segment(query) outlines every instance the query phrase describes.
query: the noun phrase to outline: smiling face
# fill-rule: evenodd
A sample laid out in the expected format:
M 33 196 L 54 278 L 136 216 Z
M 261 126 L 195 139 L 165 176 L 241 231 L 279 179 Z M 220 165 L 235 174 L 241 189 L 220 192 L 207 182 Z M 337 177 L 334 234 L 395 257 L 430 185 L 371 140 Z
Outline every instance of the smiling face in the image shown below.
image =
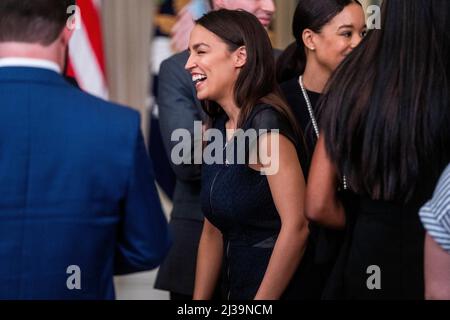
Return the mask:
M 316 59 L 316 62 L 328 71 L 332 73 L 343 60 L 361 41 L 365 35 L 366 31 L 365 17 L 362 7 L 356 3 L 352 3 L 346 7 L 328 23 L 322 29 L 319 33 L 313 33 L 312 42 L 307 47 L 313 48 L 308 55 L 308 59 Z
M 216 8 L 221 8 L 231 10 L 236 10 L 241 9 L 246 11 L 255 15 L 264 27 L 268 28 L 273 18 L 276 8 L 273 0 L 214 0 L 214 4 Z
M 229 99 L 233 97 L 234 86 L 242 66 L 242 62 L 239 56 L 239 49 L 232 53 L 226 44 L 216 35 L 200 25 L 196 25 L 193 30 L 190 37 L 189 47 L 190 55 L 185 67 L 190 72 L 197 91 L 197 98 L 200 100 L 208 100 L 215 101 L 219 103 L 225 99 Z

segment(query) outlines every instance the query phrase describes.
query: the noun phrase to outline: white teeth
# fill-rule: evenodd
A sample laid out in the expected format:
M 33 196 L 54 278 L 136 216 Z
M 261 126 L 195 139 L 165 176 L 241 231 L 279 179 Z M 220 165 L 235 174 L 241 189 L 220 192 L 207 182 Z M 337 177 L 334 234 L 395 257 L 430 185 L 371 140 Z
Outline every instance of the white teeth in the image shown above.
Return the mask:
M 192 81 L 195 82 L 203 80 L 207 78 L 205 75 L 195 74 L 197 75 L 193 75 L 192 77 Z

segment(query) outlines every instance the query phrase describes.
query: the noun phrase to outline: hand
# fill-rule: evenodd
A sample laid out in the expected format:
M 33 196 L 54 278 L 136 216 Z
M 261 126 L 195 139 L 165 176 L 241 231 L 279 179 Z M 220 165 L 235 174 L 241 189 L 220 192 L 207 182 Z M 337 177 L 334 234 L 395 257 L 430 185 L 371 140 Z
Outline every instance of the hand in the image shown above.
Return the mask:
M 177 15 L 177 21 L 171 31 L 172 36 L 171 41 L 171 47 L 175 52 L 179 52 L 187 49 L 189 41 L 190 34 L 195 25 L 193 16 L 190 10 L 189 11 L 189 6 L 185 6 Z

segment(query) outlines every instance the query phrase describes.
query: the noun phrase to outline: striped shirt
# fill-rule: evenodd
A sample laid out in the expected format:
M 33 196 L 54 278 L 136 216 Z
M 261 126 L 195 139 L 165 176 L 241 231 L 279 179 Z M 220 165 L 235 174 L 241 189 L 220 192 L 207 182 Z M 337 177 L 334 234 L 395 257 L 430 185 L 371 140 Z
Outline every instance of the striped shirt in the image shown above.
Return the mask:
M 445 250 L 450 254 L 450 166 L 449 164 L 442 175 L 434 192 L 433 198 L 422 207 L 419 213 L 422 222 L 429 235 Z

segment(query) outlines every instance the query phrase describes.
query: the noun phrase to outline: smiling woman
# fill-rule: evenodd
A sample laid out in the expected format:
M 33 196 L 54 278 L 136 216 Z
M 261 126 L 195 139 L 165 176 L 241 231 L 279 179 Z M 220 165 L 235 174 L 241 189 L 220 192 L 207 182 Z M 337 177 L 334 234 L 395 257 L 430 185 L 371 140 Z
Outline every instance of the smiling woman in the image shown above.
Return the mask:
M 305 176 L 307 176 L 312 155 L 318 136 L 318 128 L 316 119 L 317 103 L 331 74 L 345 58 L 361 41 L 366 33 L 366 23 L 363 8 L 357 0 L 303 0 L 298 3 L 294 16 L 292 27 L 292 33 L 296 40 L 293 44 L 284 51 L 278 60 L 277 71 L 277 76 L 283 92 L 295 115 L 305 135 L 307 149 L 302 160 L 302 166 Z
M 227 45 L 217 36 L 198 24 L 193 30 L 191 34 L 191 42 L 193 43 L 190 57 L 187 62 L 186 67 L 191 73 L 197 92 L 197 96 L 199 100 L 203 100 L 207 99 L 218 102 L 227 103 L 222 100 L 232 96 L 234 83 L 236 82 L 240 69 L 236 67 L 242 66 L 243 58 L 242 51 L 234 53 L 229 52 Z
M 296 40 L 278 59 L 278 79 L 281 83 L 281 88 L 296 117 L 305 137 L 306 147 L 300 158 L 303 174 L 307 179 L 312 156 L 319 134 L 319 126 L 316 118 L 318 104 L 326 83 L 333 72 L 346 57 L 360 42 L 366 34 L 364 11 L 359 2 L 354 0 L 303 0 L 298 2 L 295 12 L 292 27 L 292 33 Z M 315 268 L 320 274 L 321 281 L 326 281 L 335 262 L 343 236 L 342 232 L 311 224 L 310 226 L 309 249 L 315 251 Z
M 209 126 L 220 131 L 225 146 L 219 156 L 225 159 L 230 149 L 245 154 L 248 160 L 243 164 L 231 161 L 202 165 L 202 190 L 201 199 L 205 220 L 199 247 L 194 299 L 210 299 L 222 269 L 222 297 L 228 299 L 241 299 L 318 298 L 318 284 L 308 267 L 309 251 L 307 247 L 308 227 L 303 211 L 304 206 L 303 199 L 305 186 L 299 159 L 301 135 L 295 123 L 294 117 L 280 96 L 275 76 L 275 66 L 271 44 L 266 32 L 255 16 L 243 11 L 218 10 L 210 13 L 198 20 L 191 36 L 189 46 L 190 56 L 186 66 L 195 84 L 198 98 L 203 101 L 205 110 L 209 117 Z M 261 159 L 254 165 L 250 163 L 250 153 L 254 150 L 237 142 L 234 132 L 238 129 L 266 132 L 256 137 L 257 147 L 265 150 L 265 154 L 278 155 L 279 168 L 269 175 L 262 175 L 270 165 Z M 275 135 L 279 141 L 277 150 L 271 142 Z

